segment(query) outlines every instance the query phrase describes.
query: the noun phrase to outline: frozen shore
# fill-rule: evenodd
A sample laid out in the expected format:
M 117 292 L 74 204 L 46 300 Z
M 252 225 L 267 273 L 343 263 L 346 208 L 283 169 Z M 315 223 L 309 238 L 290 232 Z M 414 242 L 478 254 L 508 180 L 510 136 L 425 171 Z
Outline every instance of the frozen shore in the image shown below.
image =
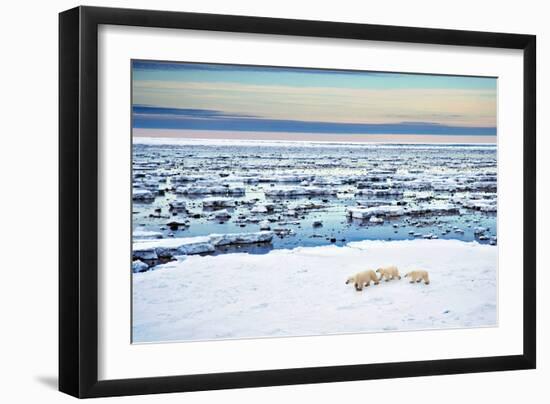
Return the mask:
M 437 240 L 364 241 L 348 243 L 345 247 L 329 246 L 274 250 L 263 255 L 237 253 L 214 256 L 187 256 L 157 267 L 151 271 L 133 274 L 133 342 L 181 341 L 261 337 L 270 337 L 470 327 L 495 326 L 497 321 L 497 247 L 480 243 L 441 239 Z M 348 276 L 360 271 L 387 265 L 397 265 L 403 276 L 408 270 L 424 269 L 430 272 L 431 285 L 410 284 L 406 278 L 381 283 L 358 292 L 344 282 Z

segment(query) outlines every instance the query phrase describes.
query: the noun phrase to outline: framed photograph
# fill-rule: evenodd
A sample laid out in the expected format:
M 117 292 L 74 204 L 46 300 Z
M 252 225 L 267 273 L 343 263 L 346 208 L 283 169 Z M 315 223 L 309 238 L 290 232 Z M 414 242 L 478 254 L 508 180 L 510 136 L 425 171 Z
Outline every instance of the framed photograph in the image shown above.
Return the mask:
M 536 37 L 527 35 L 173 12 L 80 7 L 60 13 L 59 81 L 60 85 L 60 257 L 59 390 L 79 398 L 526 369 L 536 365 L 535 153 Z

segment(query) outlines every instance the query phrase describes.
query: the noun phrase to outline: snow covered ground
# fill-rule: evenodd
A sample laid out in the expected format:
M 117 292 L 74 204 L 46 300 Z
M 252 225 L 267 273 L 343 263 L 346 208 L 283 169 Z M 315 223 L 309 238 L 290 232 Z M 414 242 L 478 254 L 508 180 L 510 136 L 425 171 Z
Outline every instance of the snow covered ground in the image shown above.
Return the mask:
M 410 330 L 495 326 L 497 322 L 497 246 L 454 240 L 402 240 L 398 241 L 363 241 L 349 243 L 342 248 L 334 245 L 273 250 L 263 255 L 237 253 L 212 256 L 186 256 L 147 272 L 133 274 L 133 342 L 183 341 L 259 337 L 272 337 Z M 372 285 L 359 292 L 345 282 L 347 277 L 357 272 L 388 265 L 397 265 L 402 275 L 412 269 L 424 269 L 430 272 L 430 284 L 410 284 L 406 278 Z

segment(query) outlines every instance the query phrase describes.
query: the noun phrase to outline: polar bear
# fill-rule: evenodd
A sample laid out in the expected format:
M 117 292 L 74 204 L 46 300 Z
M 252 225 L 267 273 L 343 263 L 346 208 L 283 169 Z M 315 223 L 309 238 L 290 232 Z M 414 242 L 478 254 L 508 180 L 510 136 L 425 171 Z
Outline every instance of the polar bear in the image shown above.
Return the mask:
M 404 276 L 410 278 L 410 283 L 420 282 L 423 280 L 426 285 L 430 284 L 429 276 L 427 271 L 423 270 L 416 270 L 409 272 Z
M 367 271 L 360 272 L 352 276 L 347 279 L 346 284 L 353 283 L 357 291 L 361 291 L 363 288 L 363 286 L 369 286 L 371 281 L 376 285 L 379 285 L 379 280 L 376 274 L 373 270 L 365 270 Z
M 385 281 L 387 281 L 395 279 L 401 279 L 398 269 L 396 266 L 389 266 L 387 267 L 382 267 L 377 269 L 376 272 L 380 275 L 379 280 L 385 279 Z

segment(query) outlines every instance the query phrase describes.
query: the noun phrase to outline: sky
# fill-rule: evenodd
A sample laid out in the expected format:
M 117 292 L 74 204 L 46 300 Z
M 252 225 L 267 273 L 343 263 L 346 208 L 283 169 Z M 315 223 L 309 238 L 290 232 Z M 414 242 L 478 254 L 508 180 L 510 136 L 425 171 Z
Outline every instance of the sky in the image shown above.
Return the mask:
M 133 127 L 148 129 L 173 129 L 201 131 L 266 132 L 333 134 L 440 135 L 457 136 L 470 135 L 496 137 L 497 93 L 497 78 L 392 73 L 276 67 L 145 61 L 133 60 L 132 65 L 132 91 Z

